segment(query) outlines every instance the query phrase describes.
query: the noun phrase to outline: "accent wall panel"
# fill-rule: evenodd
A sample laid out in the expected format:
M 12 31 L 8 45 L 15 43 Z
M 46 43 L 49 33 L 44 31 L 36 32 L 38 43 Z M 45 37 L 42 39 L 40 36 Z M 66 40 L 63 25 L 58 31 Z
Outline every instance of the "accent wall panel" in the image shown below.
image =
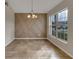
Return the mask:
M 47 14 L 39 14 L 37 19 L 28 19 L 27 16 L 29 14 L 25 13 L 16 13 L 15 16 L 15 37 L 18 38 L 46 38 L 47 36 Z

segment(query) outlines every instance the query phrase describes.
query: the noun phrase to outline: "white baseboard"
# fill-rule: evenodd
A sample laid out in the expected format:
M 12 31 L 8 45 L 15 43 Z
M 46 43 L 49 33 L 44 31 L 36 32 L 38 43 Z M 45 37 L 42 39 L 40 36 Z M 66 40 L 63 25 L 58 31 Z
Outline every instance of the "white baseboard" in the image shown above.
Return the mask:
M 60 49 L 65 53 L 72 58 L 74 57 L 68 52 L 63 49 L 56 44 L 51 42 L 52 41 L 48 39 L 50 42 Z
M 46 38 L 14 38 L 17 39 L 48 39 Z
M 10 43 L 14 41 L 16 39 L 12 39 L 14 40 L 10 40 L 7 44 L 6 42 L 5 47 L 7 47 Z

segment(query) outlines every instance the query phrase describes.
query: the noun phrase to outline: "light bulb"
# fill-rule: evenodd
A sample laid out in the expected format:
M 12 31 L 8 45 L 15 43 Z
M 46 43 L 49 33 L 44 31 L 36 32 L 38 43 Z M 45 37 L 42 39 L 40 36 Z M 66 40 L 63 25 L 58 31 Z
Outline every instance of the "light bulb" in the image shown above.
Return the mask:
M 35 18 L 37 18 L 37 15 L 35 15 Z
M 30 18 L 31 16 L 32 15 L 28 15 L 27 18 Z
M 35 14 L 34 15 L 33 13 L 32 18 L 35 18 Z

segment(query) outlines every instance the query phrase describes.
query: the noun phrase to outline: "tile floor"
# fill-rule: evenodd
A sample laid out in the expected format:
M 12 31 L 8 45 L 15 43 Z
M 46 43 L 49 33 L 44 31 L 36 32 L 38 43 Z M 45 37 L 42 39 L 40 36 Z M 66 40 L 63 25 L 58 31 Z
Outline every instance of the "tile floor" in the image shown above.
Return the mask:
M 6 50 L 5 55 L 5 59 L 73 59 L 71 58 L 59 49 L 48 41 L 49 40 L 41 40 L 37 39 L 39 40 L 15 40 L 9 45 L 5 48 L 5 52 Z

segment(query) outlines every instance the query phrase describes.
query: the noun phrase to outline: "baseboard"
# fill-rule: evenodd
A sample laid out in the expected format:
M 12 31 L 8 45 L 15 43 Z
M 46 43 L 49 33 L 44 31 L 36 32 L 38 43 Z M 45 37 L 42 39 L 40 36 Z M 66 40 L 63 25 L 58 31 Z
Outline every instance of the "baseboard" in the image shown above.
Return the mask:
M 14 38 L 17 39 L 48 39 L 46 38 Z
M 6 48 L 10 43 L 14 41 L 16 39 L 12 39 L 14 40 L 11 40 L 6 44 L 5 45 Z
M 74 57 L 69 53 L 60 47 L 56 44 L 51 42 L 52 41 L 48 39 L 51 43 L 57 47 L 65 53 L 72 58 Z

